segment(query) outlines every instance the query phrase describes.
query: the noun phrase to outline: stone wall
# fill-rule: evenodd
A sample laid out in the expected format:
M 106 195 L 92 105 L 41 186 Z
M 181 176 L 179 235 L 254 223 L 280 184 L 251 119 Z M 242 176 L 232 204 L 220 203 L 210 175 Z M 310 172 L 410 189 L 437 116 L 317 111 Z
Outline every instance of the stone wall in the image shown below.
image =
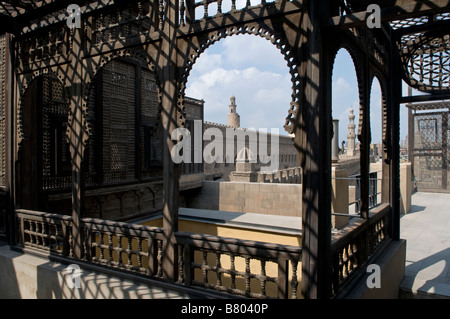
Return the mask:
M 192 192 L 186 200 L 186 207 L 191 208 L 208 209 L 235 212 L 242 212 L 301 217 L 302 211 L 302 201 L 301 197 L 302 189 L 302 184 L 255 183 L 241 182 L 209 181 L 204 181 L 201 189 L 195 192 Z
M 277 169 L 281 170 L 298 166 L 297 155 L 297 151 L 294 145 L 293 138 L 290 136 L 267 133 L 240 128 L 235 128 L 235 132 L 245 132 L 249 134 L 246 138 L 246 147 L 249 147 L 249 142 L 254 143 L 259 147 L 258 144 L 261 138 L 265 138 L 267 142 L 267 150 L 262 151 L 262 153 L 271 154 L 271 141 L 272 137 L 278 137 L 279 149 L 279 164 Z M 223 138 L 223 164 L 216 161 L 212 163 L 204 163 L 204 173 L 211 176 L 220 176 L 225 180 L 229 180 L 229 174 L 236 170 L 236 163 L 234 162 L 237 152 L 238 154 L 236 137 L 234 140 L 228 140 L 226 133 L 228 126 L 224 125 L 205 121 L 203 127 L 204 131 L 210 128 L 216 128 L 220 130 Z M 255 166 L 256 170 L 259 171 L 261 167 L 268 167 L 271 163 L 264 164 L 258 156 Z M 228 154 L 226 148 L 227 143 L 234 144 L 234 158 L 231 158 L 232 155 Z M 204 141 L 204 147 L 211 142 L 209 141 Z M 255 153 L 255 155 L 259 155 L 259 149 Z M 267 162 L 267 158 L 263 158 L 264 162 Z

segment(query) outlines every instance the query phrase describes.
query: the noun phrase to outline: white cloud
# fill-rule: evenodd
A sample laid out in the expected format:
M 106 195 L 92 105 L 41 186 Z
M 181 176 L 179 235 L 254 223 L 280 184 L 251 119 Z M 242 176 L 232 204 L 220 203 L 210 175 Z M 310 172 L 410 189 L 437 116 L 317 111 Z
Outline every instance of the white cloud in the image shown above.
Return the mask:
M 221 67 L 223 63 L 222 55 L 218 54 L 209 54 L 207 51 L 200 55 L 195 64 L 196 70 L 200 73 L 207 72 L 215 68 Z
M 241 68 L 245 67 L 249 65 L 254 65 L 261 69 L 274 71 L 276 69 L 288 72 L 289 70 L 281 52 L 269 41 L 259 36 L 251 35 L 241 35 L 239 36 L 235 36 L 229 37 L 223 40 L 223 49 L 222 53 L 226 62 L 232 67 Z
M 276 127 L 282 132 L 282 126 L 288 111 L 290 101 L 291 85 L 289 78 L 289 73 L 285 76 L 275 73 L 261 70 L 255 67 L 249 67 L 244 69 L 229 69 L 219 68 L 211 70 L 207 73 L 199 74 L 193 72 L 189 80 L 186 94 L 195 98 L 200 98 L 205 100 L 205 120 L 226 124 L 228 111 L 229 99 L 231 95 L 234 95 L 238 106 L 237 111 L 241 117 L 241 127 L 269 128 Z

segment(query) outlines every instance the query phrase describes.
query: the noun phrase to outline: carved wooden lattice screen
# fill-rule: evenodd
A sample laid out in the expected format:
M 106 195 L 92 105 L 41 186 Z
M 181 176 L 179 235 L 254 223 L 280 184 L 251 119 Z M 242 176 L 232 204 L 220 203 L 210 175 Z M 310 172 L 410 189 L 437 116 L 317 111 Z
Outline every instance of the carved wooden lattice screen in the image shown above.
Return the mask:
M 5 153 L 6 149 L 5 146 L 6 140 L 5 113 L 5 109 L 7 101 L 7 86 L 6 76 L 7 78 L 6 69 L 7 58 L 6 45 L 6 35 L 2 35 L 0 38 L 0 187 L 6 187 L 6 158 Z
M 6 122 L 5 109 L 7 101 L 7 96 L 6 65 L 7 61 L 6 42 L 6 35 L 2 35 L 0 38 L 0 188 L 6 187 Z M 6 234 L 7 222 L 6 201 L 8 197 L 7 194 L 0 191 L 0 236 Z
M 450 186 L 448 182 L 448 169 L 450 161 L 448 155 L 450 150 L 448 140 L 450 136 L 450 128 L 448 124 L 450 113 L 447 111 L 433 111 L 431 110 L 427 112 L 417 113 L 414 116 L 414 175 L 418 189 L 448 189 Z
M 135 83 L 136 75 L 134 66 L 120 61 L 113 61 L 105 66 L 103 73 L 103 86 L 102 90 L 103 102 L 103 176 L 104 184 L 111 183 L 129 181 L 135 180 Z
M 71 158 L 66 136 L 67 125 L 69 106 L 64 100 L 63 87 L 62 83 L 57 79 L 47 76 L 43 78 L 42 91 L 42 163 L 43 189 L 58 189 L 71 187 Z
M 157 168 L 162 168 L 162 163 L 161 159 L 162 157 L 160 140 L 157 136 L 157 132 L 156 130 L 159 112 L 157 86 L 154 75 L 150 70 L 142 69 L 142 76 L 141 89 L 142 95 L 141 118 L 140 144 L 141 152 L 142 178 L 152 177 L 152 169 Z

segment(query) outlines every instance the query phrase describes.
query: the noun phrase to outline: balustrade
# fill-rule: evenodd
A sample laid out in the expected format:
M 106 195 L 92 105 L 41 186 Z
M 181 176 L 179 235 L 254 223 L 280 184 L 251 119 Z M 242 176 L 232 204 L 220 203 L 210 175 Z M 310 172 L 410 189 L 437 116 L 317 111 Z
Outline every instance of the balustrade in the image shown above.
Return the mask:
M 187 286 L 196 286 L 251 298 L 300 298 L 298 288 L 301 281 L 300 271 L 302 251 L 301 247 L 274 244 L 199 234 L 176 232 L 175 236 L 178 253 L 177 267 L 178 272 L 177 283 Z M 80 223 L 83 251 L 81 262 L 90 263 L 147 276 L 153 278 L 162 278 L 163 243 L 165 239 L 162 228 L 89 218 L 81 218 Z M 359 219 L 338 233 L 331 246 L 332 280 L 332 295 L 338 294 L 352 277 L 386 242 L 390 208 L 386 203 L 372 209 L 369 220 Z M 73 259 L 72 218 L 68 216 L 23 210 L 16 210 L 19 231 L 18 246 Z
M 297 298 L 299 281 L 298 274 L 298 266 L 301 260 L 301 247 L 278 245 L 252 241 L 247 241 L 200 234 L 176 233 L 177 243 L 179 247 L 179 281 L 187 285 L 198 286 L 252 298 Z
M 389 213 L 390 209 L 387 204 L 383 204 L 371 210 L 370 218 L 367 220 L 360 219 L 349 226 L 347 230 L 343 230 L 338 238 L 332 243 L 331 248 L 332 278 L 332 294 L 336 295 L 352 277 L 369 259 L 380 248 L 387 238 L 387 232 Z
M 23 210 L 17 210 L 17 215 L 20 239 L 19 237 L 18 240 L 24 247 L 30 247 L 49 252 L 50 253 L 67 257 L 71 257 L 70 240 L 71 242 L 71 218 L 68 216 L 57 215 L 55 214 L 39 213 Z
M 239 1 L 235 0 L 228 1 L 218 0 L 180 0 L 180 25 L 183 26 L 197 20 L 212 18 L 223 14 L 236 12 L 236 11 L 264 5 L 268 3 L 275 2 L 275 0 L 270 1 L 262 0 L 253 1 L 247 0 L 243 0 Z

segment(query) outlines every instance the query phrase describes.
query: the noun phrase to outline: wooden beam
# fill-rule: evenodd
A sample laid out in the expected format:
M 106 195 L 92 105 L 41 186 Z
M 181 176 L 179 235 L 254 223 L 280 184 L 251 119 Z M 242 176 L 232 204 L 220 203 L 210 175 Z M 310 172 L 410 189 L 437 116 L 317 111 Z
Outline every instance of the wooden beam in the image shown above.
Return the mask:
M 400 103 L 403 104 L 421 102 L 441 101 L 450 99 L 450 93 L 447 93 L 443 94 L 435 94 L 429 95 L 431 94 L 424 95 L 408 96 L 404 96 L 400 98 Z
M 395 5 L 388 7 L 381 8 L 381 14 L 380 21 L 392 21 L 438 13 L 450 10 L 450 0 L 440 0 L 418 1 L 417 2 L 397 0 Z M 333 26 L 346 28 L 365 25 L 372 12 L 363 11 L 361 12 L 356 12 L 341 16 L 332 17 L 328 22 L 328 26 Z

